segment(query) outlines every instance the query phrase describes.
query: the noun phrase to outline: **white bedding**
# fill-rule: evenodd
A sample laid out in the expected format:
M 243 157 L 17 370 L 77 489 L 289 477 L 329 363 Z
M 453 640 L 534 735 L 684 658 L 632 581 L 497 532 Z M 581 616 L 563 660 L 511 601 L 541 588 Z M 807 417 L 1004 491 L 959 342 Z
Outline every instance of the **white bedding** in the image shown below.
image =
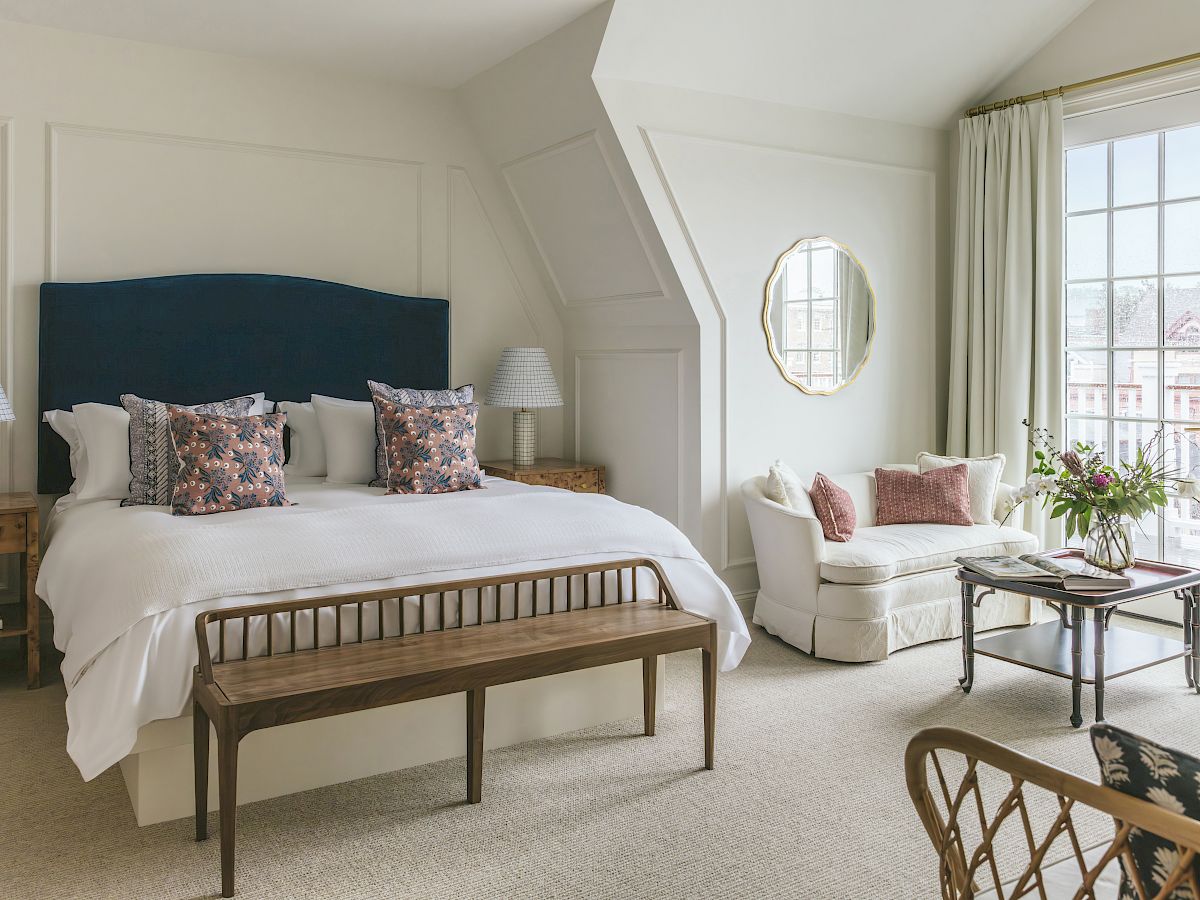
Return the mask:
M 172 517 L 166 507 L 120 507 L 115 500 L 78 504 L 57 512 L 51 520 L 37 590 L 55 615 L 55 644 L 66 654 L 62 668 L 67 685 L 68 751 L 85 779 L 91 779 L 130 752 L 142 724 L 183 714 L 190 700 L 191 667 L 195 664 L 195 615 L 205 609 L 368 590 L 645 555 L 659 560 L 685 607 L 716 619 L 720 634 L 719 663 L 724 671 L 737 665 L 750 641 L 747 626 L 727 589 L 678 531 L 657 516 L 608 498 L 487 479 L 487 489 L 442 496 L 383 496 L 383 490 L 359 485 L 327 485 L 318 480 L 292 479 L 287 486 L 295 507 L 199 517 Z M 403 614 L 415 622 L 415 602 Z M 332 612 L 325 626 L 332 635 Z M 252 644 L 264 639 L 252 632 Z

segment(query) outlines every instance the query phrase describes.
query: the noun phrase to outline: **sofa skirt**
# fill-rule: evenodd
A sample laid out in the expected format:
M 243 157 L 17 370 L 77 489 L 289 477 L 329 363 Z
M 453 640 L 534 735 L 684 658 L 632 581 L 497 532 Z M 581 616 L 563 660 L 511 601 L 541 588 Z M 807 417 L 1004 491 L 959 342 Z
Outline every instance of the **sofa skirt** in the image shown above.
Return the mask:
M 883 661 L 892 652 L 921 643 L 960 637 L 962 632 L 961 601 L 958 594 L 909 603 L 868 618 L 848 618 L 798 608 L 778 601 L 760 590 L 756 598 L 753 621 L 772 634 L 806 652 L 821 658 L 850 662 Z M 975 612 L 976 631 L 1031 624 L 1037 620 L 1041 609 L 1041 601 L 1014 594 L 998 593 L 986 598 Z M 851 601 L 855 592 L 864 592 L 883 587 L 822 584 L 819 594 L 826 593 Z M 928 573 L 914 581 L 927 580 L 930 587 L 944 582 L 944 573 Z M 846 602 L 845 609 L 864 608 L 867 604 Z M 818 607 L 823 610 L 835 605 L 818 602 Z

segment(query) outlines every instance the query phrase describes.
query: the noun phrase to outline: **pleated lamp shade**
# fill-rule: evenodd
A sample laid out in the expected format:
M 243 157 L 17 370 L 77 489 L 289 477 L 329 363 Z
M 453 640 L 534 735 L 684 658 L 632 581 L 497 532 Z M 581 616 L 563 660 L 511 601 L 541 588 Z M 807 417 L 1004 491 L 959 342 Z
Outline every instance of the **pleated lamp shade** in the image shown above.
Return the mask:
M 15 416 L 8 398 L 2 386 L 0 386 L 0 422 L 10 422 L 15 420 Z
M 503 350 L 485 399 L 487 405 L 523 409 L 561 406 L 563 402 L 545 349 L 538 347 L 512 347 Z

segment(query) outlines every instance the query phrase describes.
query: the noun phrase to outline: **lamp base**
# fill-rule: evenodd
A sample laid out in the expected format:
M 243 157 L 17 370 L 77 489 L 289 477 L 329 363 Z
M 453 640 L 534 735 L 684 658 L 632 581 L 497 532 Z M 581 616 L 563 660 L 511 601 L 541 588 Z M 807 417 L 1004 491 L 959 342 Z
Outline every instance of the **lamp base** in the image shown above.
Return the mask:
M 534 464 L 536 453 L 536 411 L 520 409 L 513 412 L 513 464 L 520 466 L 529 466 Z

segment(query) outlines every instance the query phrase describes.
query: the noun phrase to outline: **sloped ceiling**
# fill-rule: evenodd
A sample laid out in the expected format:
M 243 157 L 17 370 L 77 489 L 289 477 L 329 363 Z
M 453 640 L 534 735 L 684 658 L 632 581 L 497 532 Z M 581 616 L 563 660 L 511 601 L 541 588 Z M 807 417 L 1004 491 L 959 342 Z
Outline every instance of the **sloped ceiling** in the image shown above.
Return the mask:
M 923 0 L 754 0 L 748 3 L 711 0 L 617 0 L 595 69 L 595 76 L 661 84 L 921 126 L 943 127 L 1017 68 L 1090 4 L 1091 0 Z
M 0 0 L 0 19 L 180 47 L 276 60 L 433 87 L 453 88 L 596 7 L 601 0 Z

